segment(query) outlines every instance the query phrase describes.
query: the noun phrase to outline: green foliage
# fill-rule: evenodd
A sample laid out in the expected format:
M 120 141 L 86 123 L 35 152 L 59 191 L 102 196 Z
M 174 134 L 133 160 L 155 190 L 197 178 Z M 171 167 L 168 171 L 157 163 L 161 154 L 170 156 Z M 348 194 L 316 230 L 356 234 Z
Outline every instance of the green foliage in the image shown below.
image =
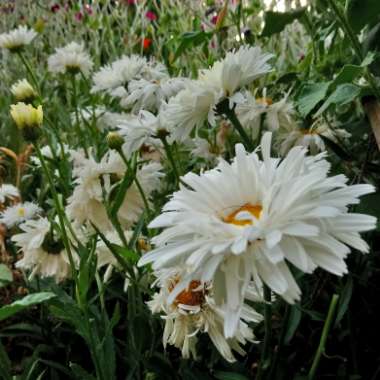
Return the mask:
M 371 25 L 375 22 L 380 20 L 380 3 L 376 0 L 347 0 L 346 5 L 346 11 L 347 17 L 351 25 L 356 32 L 360 32 L 361 29 L 366 26 Z
M 306 8 L 301 8 L 287 12 L 277 12 L 269 11 L 265 12 L 264 16 L 264 20 L 265 24 L 261 36 L 264 37 L 268 37 L 274 34 L 280 33 L 286 26 L 286 25 L 290 24 L 296 20 L 300 19 L 304 16 L 306 12 Z
M 51 292 L 39 292 L 41 293 L 36 293 L 28 295 L 21 299 L 16 301 L 11 304 L 0 307 L 0 321 L 1 321 L 31 306 L 39 304 L 47 301 L 55 297 L 55 294 Z

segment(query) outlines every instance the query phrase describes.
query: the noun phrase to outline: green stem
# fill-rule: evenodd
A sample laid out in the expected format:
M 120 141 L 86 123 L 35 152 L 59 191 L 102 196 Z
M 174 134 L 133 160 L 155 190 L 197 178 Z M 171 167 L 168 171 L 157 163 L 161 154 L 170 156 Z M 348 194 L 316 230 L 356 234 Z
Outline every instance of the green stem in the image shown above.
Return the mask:
M 261 353 L 261 357 L 259 365 L 258 373 L 256 379 L 257 380 L 262 380 L 265 372 L 269 368 L 270 360 L 270 346 L 272 334 L 272 313 L 271 296 L 271 292 L 270 288 L 265 284 L 263 288 L 264 292 L 264 318 L 265 334 L 264 338 L 263 349 Z
M 329 4 L 336 16 L 344 32 L 347 36 L 351 42 L 353 48 L 358 59 L 362 63 L 365 58 L 360 43 L 347 18 L 345 14 L 343 9 L 337 4 L 336 0 L 328 0 Z M 365 70 L 366 79 L 367 79 L 374 94 L 380 100 L 380 93 L 377 87 L 375 79 L 367 67 Z
M 134 177 L 134 181 L 142 198 L 143 202 L 148 214 L 149 219 L 151 215 L 151 212 L 147 198 L 143 189 L 137 177 L 137 172 L 136 172 Z M 123 149 L 119 149 L 117 150 L 123 161 L 127 167 L 129 172 L 133 172 L 131 166 L 130 168 L 130 164 L 125 156 L 123 151 L 121 150 Z
M 71 81 L 72 87 L 72 104 L 74 108 L 75 118 L 75 128 L 77 136 L 80 138 L 85 152 L 86 157 L 88 157 L 87 142 L 86 138 L 82 130 L 81 131 L 79 116 L 77 97 L 77 93 L 75 76 L 74 74 L 70 74 Z
M 312 380 L 315 379 L 316 372 L 320 361 L 321 357 L 325 350 L 326 341 L 333 321 L 333 317 L 335 313 L 335 309 L 336 309 L 339 297 L 337 294 L 334 294 L 331 299 L 327 317 L 324 324 L 320 341 L 310 370 L 308 376 L 308 380 Z
M 166 136 L 161 136 L 163 137 L 159 137 L 162 142 L 164 146 L 165 151 L 168 159 L 171 165 L 175 176 L 176 182 L 176 188 L 180 182 L 181 182 L 179 172 L 177 167 L 172 153 L 171 148 L 167 141 Z
M 253 151 L 254 147 L 253 143 L 251 139 L 248 135 L 238 119 L 235 112 L 233 108 L 231 109 L 229 105 L 229 99 L 224 99 L 216 106 L 216 110 L 219 115 L 224 115 L 227 117 L 239 134 L 247 150 Z
M 40 94 L 40 91 L 38 82 L 36 77 L 32 69 L 27 60 L 21 51 L 17 51 L 19 52 L 17 53 L 26 69 L 30 76 L 38 94 Z
M 67 252 L 72 272 L 75 283 L 78 284 L 77 274 L 75 267 L 75 262 L 72 255 L 70 242 L 67 234 L 65 226 L 65 222 L 64 212 L 61 207 L 61 204 L 52 178 L 43 156 L 39 147 L 38 143 L 35 143 L 34 146 L 38 157 L 41 163 L 44 172 L 48 180 L 51 191 L 55 205 L 58 217 L 61 233 L 62 240 L 65 247 L 66 252 Z

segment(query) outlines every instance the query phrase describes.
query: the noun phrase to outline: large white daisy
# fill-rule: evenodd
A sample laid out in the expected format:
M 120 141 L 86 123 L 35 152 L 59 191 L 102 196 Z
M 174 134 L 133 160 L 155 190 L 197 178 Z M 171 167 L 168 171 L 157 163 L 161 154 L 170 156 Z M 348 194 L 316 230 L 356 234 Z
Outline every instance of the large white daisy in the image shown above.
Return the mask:
M 347 178 L 343 175 L 328 177 L 330 165 L 324 158 L 324 154 L 307 158 L 305 148 L 294 147 L 283 160 L 271 157 L 271 133 L 265 133 L 261 145 L 262 160 L 256 152 L 248 154 L 240 143 L 236 145 L 236 157 L 231 164 L 224 161 L 215 169 L 199 174 L 189 173 L 182 179 L 185 184 L 164 207 L 163 213 L 150 223 L 150 228 L 164 228 L 163 232 L 153 239 L 156 249 L 141 258 L 140 265 L 153 263 L 153 269 L 166 268 L 174 265 L 185 267 L 188 273 L 177 285 L 171 294 L 171 302 L 194 278 L 206 282 L 213 280 L 217 303 L 226 310 L 225 327 L 225 337 L 232 337 L 235 331 L 246 288 L 251 280 L 263 282 L 290 303 L 299 299 L 301 292 L 288 267 L 288 262 L 305 272 L 309 273 L 319 266 L 331 273 L 341 275 L 347 272 L 345 259 L 350 250 L 349 246 L 363 252 L 368 252 L 368 246 L 358 233 L 375 228 L 376 218 L 370 216 L 348 212 L 348 204 L 358 204 L 360 196 L 375 191 L 372 185 L 347 185 Z

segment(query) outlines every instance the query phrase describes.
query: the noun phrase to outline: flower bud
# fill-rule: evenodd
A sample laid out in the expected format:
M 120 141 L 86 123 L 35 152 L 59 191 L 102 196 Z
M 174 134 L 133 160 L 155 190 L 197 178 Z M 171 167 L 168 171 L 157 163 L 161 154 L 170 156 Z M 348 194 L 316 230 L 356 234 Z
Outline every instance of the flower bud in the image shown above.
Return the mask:
M 25 102 L 30 103 L 37 97 L 37 93 L 33 87 L 31 85 L 26 79 L 22 79 L 12 85 L 11 90 L 12 93 L 15 98 L 16 101 L 21 102 Z
M 16 103 L 18 104 L 11 105 L 11 109 L 10 113 L 16 125 L 22 132 L 25 140 L 30 141 L 36 141 L 40 135 L 40 128 L 42 124 L 43 118 L 43 111 L 41 105 L 36 108 L 31 105 L 27 105 L 22 102 Z
M 110 149 L 118 150 L 121 149 L 121 148 L 124 143 L 124 139 L 116 132 L 109 132 L 106 137 L 107 143 Z

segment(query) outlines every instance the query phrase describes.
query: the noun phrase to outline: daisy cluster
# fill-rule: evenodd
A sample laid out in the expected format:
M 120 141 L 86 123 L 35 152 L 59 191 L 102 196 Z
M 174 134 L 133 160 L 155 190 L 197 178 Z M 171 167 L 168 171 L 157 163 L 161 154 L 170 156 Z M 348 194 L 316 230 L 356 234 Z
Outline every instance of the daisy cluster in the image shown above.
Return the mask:
M 257 46 L 244 46 L 228 52 L 209 67 L 199 70 L 195 78 L 173 77 L 163 63 L 137 55 L 125 55 L 93 72 L 94 61 L 83 43 L 72 42 L 58 49 L 47 59 L 48 71 L 59 81 L 65 77 L 72 87 L 75 109 L 69 116 L 71 126 L 79 141 L 54 145 L 39 146 L 40 134 L 32 133 L 43 125 L 42 105 L 33 104 L 39 97 L 38 89 L 22 79 L 10 89 L 18 104 L 11 106 L 11 116 L 20 130 L 28 130 L 24 137 L 32 142 L 36 151 L 29 160 L 33 169 L 49 170 L 47 163 L 61 160 L 69 164 L 69 178 L 62 175 L 60 165 L 49 175 L 64 185 L 70 180 L 66 193 L 51 181 L 55 211 L 35 202 L 23 201 L 19 189 L 9 184 L 0 185 L 0 223 L 6 227 L 20 253 L 15 266 L 32 277 L 49 277 L 60 283 L 73 277 L 81 267 L 81 248 L 89 246 L 96 257 L 96 270 L 103 272 L 103 282 L 109 282 L 115 270 L 123 275 L 125 290 L 137 275 L 149 273 L 153 297 L 146 304 L 164 320 L 163 344 L 178 347 L 185 358 L 197 357 L 197 342 L 200 334 L 207 334 L 219 353 L 229 362 L 235 361 L 235 353 L 244 355 L 246 342 L 256 342 L 252 327 L 262 320 L 261 304 L 275 299 L 263 299 L 268 290 L 291 304 L 301 299 L 302 291 L 294 275 L 296 271 L 309 274 L 320 268 L 339 277 L 347 273 L 346 257 L 353 250 L 366 253 L 369 247 L 360 234 L 375 228 L 376 218 L 351 211 L 350 205 L 359 204 L 359 197 L 376 191 L 371 184 L 350 184 L 344 174 L 333 175 L 325 148 L 324 138 L 336 141 L 349 136 L 328 120 L 318 119 L 305 127 L 291 102 L 291 91 L 274 100 L 268 95 L 267 86 L 272 70 L 272 56 Z M 35 33 L 21 27 L 0 37 L 0 47 L 17 52 L 35 38 Z M 140 223 L 145 223 L 138 258 L 131 269 L 123 267 L 115 250 L 130 250 Z M 82 79 L 91 89 L 87 95 L 94 102 L 78 108 L 75 83 Z M 186 167 L 187 173 L 180 176 L 181 153 L 192 160 Z M 168 185 L 168 161 L 177 179 Z

